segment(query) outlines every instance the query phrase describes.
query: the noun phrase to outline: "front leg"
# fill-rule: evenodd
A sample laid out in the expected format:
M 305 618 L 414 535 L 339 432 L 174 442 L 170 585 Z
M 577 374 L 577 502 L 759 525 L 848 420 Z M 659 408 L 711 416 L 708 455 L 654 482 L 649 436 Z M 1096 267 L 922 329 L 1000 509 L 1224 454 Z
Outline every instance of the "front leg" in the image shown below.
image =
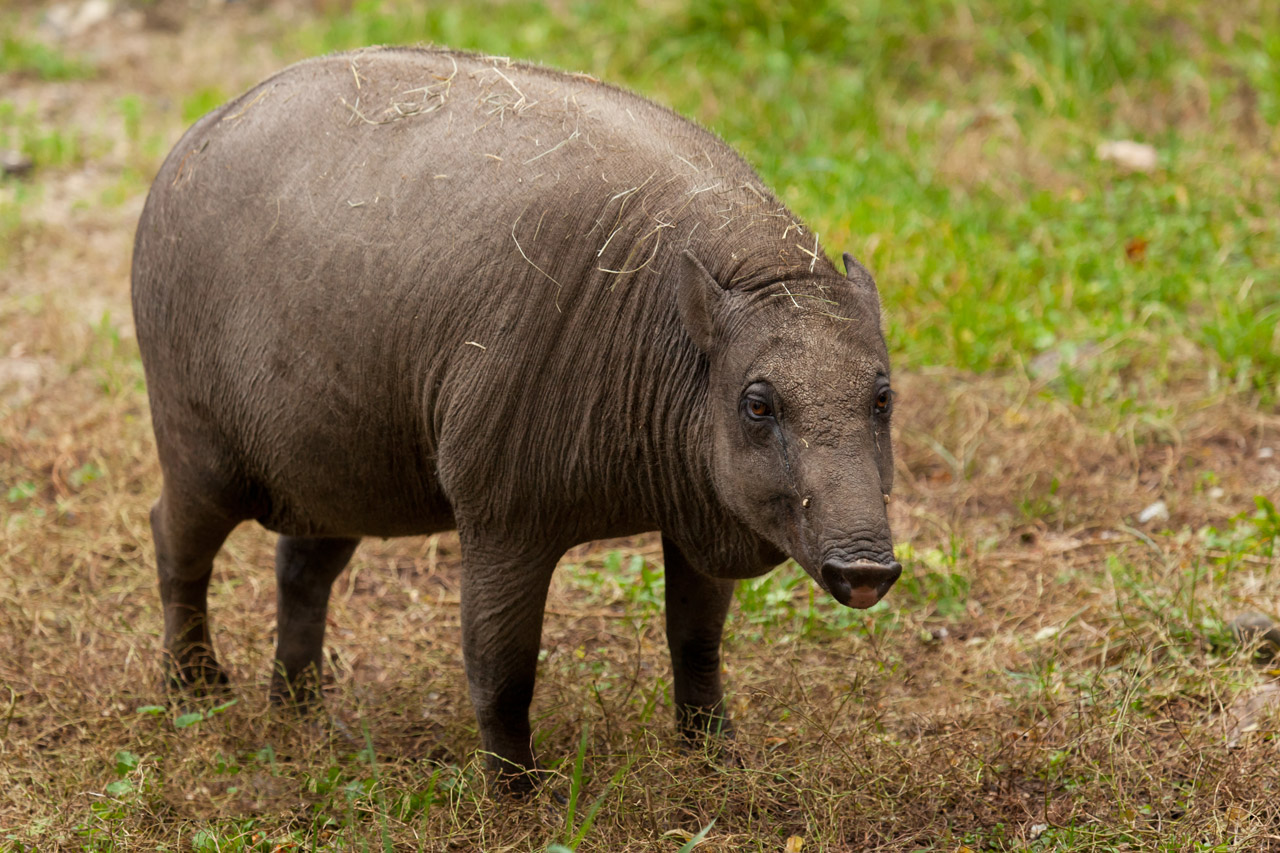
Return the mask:
M 732 599 L 735 583 L 731 580 L 708 577 L 696 571 L 676 543 L 664 536 L 662 540 L 665 561 L 667 634 L 672 663 L 677 720 L 681 734 L 690 739 L 696 739 L 707 734 L 732 734 L 732 728 L 724 703 L 720 673 L 721 667 L 720 649 L 723 627 Z
M 332 585 L 349 561 L 359 542 L 357 538 L 307 538 L 280 536 L 276 553 L 278 651 L 270 689 L 271 701 L 281 704 L 292 704 L 303 710 L 319 704 L 321 697 L 321 677 L 324 637 Z
M 547 590 L 559 555 L 544 549 L 520 549 L 520 553 L 486 543 L 469 542 L 464 537 L 461 609 L 464 659 L 470 694 L 477 717 L 483 750 L 488 753 L 486 762 L 511 789 L 519 791 L 532 788 L 535 760 L 532 751 L 529 709 L 533 693 Z

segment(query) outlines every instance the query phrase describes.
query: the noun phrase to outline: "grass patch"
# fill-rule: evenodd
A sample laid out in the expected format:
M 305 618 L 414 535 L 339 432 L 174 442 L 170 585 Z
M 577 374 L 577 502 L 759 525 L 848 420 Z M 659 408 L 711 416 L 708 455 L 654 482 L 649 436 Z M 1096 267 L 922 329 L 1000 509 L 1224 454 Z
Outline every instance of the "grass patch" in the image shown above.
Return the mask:
M 1229 620 L 1246 611 L 1280 617 L 1280 387 L 1280 199 L 1276 198 L 1280 9 L 1273 4 L 972 2 L 543 4 L 534 1 L 413 3 L 331 4 L 332 13 L 254 7 L 183 11 L 181 32 L 104 32 L 147 42 L 147 61 L 95 52 L 100 73 L 35 46 L 36 19 L 22 19 L 5 38 L 0 70 L 21 79 L 21 92 L 0 101 L 0 145 L 32 156 L 36 171 L 0 185 L 0 632 L 14 643 L 0 659 L 0 850 L 516 850 L 697 850 L 1072 851 L 1278 850 L 1275 663 L 1233 639 Z M 849 248 L 878 274 L 895 366 L 897 484 L 890 510 L 905 574 L 884 602 L 865 612 L 839 608 L 794 564 L 739 584 L 723 656 L 739 762 L 726 767 L 680 745 L 672 720 L 661 547 L 652 535 L 581 547 L 567 556 L 551 590 L 534 708 L 535 750 L 553 773 L 552 790 L 519 804 L 499 800 L 484 774 L 461 662 L 457 537 L 366 542 L 337 586 L 330 616 L 325 717 L 305 723 L 271 710 L 265 697 L 276 618 L 270 537 L 246 525 L 219 557 L 211 592 L 216 643 L 234 678 L 229 698 L 172 706 L 157 686 L 159 615 L 147 514 L 160 483 L 128 305 L 129 242 L 149 179 L 186 124 L 289 60 L 363 44 L 420 41 L 533 59 L 619 82 L 700 119 L 741 150 L 835 253 Z M 1147 141 L 1159 154 L 1154 172 L 1130 174 L 1095 156 L 1101 140 Z M 1158 500 L 1168 513 L 1138 520 Z M 91 86 L 58 85 L 95 73 Z
M 60 51 L 37 41 L 5 33 L 0 39 L 0 72 L 32 77 L 44 81 L 64 81 L 90 78 L 94 73 L 92 66 L 81 60 L 69 57 Z
M 212 86 L 203 88 L 183 98 L 181 111 L 183 122 L 187 124 L 191 124 L 227 101 L 231 96 L 220 87 Z
M 1030 0 L 1010 4 L 870 4 L 852 10 L 838 4 L 734 4 L 710 0 L 686 7 L 623 11 L 522 3 L 501 4 L 507 27 L 482 27 L 459 7 L 364 3 L 291 37 L 290 53 L 313 53 L 373 43 L 442 43 L 501 55 L 522 56 L 620 81 L 702 120 L 739 148 L 794 209 L 805 214 L 833 252 L 851 249 L 879 273 L 894 351 L 904 367 L 943 364 L 974 370 L 1007 369 L 1060 347 L 1105 344 L 1132 358 L 1148 346 L 1132 339 L 1135 328 L 1190 342 L 1197 356 L 1178 358 L 1179 369 L 1208 370 L 1274 403 L 1280 366 L 1280 285 L 1274 160 L 1263 153 L 1280 100 L 1276 10 L 1203 13 L 1199 4 L 1117 4 L 1095 0 L 1058 9 Z M 1125 175 L 1092 155 L 1099 141 L 1132 136 L 1153 143 L 1161 153 L 1160 168 L 1152 175 Z
M 0 182 L 0 262 L 5 262 L 17 248 L 22 235 L 25 231 L 23 211 L 31 202 L 32 192 L 29 188 L 19 182 Z
M 37 166 L 66 167 L 82 164 L 87 156 L 85 143 L 81 135 L 73 130 L 41 122 L 32 110 L 20 108 L 10 100 L 0 100 L 0 148 L 19 151 L 28 155 Z

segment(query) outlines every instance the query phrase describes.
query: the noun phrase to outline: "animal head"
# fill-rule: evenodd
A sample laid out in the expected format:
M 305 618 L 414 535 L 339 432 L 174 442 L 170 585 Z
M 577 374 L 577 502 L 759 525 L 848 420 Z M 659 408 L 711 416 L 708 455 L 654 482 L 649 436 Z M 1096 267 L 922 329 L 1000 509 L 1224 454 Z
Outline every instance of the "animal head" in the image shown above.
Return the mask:
M 865 609 L 880 599 L 899 576 L 886 510 L 893 481 L 893 455 L 890 434 L 893 398 L 887 349 L 880 325 L 879 297 L 870 274 L 846 253 L 846 277 L 831 270 L 743 292 L 724 288 L 690 252 L 677 260 L 679 312 L 687 333 L 709 360 L 708 412 L 714 485 L 723 501 L 742 522 L 797 561 L 830 594 L 844 605 Z

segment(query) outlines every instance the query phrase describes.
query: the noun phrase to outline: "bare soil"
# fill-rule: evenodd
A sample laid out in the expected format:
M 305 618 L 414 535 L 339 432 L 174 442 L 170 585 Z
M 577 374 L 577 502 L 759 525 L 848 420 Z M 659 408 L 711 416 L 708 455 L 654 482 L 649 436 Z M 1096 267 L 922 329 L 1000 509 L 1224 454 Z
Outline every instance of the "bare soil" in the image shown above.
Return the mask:
M 535 714 L 542 755 L 569 773 L 582 731 L 588 731 L 586 800 L 608 796 L 581 849 L 669 849 L 716 817 L 706 850 L 781 849 L 790 835 L 811 839 L 811 850 L 965 849 L 973 836 L 998 849 L 1030 849 L 1050 827 L 1078 849 L 1148 849 L 1280 848 L 1275 672 L 1232 643 L 1224 621 L 1248 609 L 1280 616 L 1280 558 L 1247 526 L 1255 495 L 1280 496 L 1280 414 L 1194 378 L 1154 388 L 1129 375 L 1142 405 L 1070 404 L 1049 377 L 968 375 L 941 367 L 898 376 L 897 481 L 891 517 L 917 586 L 898 585 L 884 608 L 854 619 L 812 602 L 807 581 L 767 605 L 742 605 L 725 652 L 742 767 L 726 770 L 679 749 L 674 735 L 661 611 L 637 592 L 630 574 L 613 584 L 596 577 L 610 551 L 661 561 L 653 536 L 581 547 L 567 555 L 550 597 Z M 80 161 L 37 170 L 0 267 L 0 848 L 186 849 L 209 826 L 246 845 L 353 846 L 362 838 L 404 849 L 538 849 L 563 835 L 564 814 L 545 797 L 519 804 L 492 800 L 474 771 L 477 736 L 463 676 L 458 627 L 458 550 L 455 536 L 365 543 L 336 587 L 330 622 L 328 711 L 337 726 L 303 724 L 270 711 L 265 699 L 274 635 L 273 537 L 248 525 L 235 533 L 217 562 L 211 616 L 238 704 L 186 729 L 139 709 L 167 703 L 159 687 L 159 614 L 147 513 L 160 484 L 128 304 L 130 242 L 150 174 L 182 128 L 183 97 L 214 85 L 230 96 L 286 62 L 267 46 L 310 7 L 162 3 L 115 8 L 104 22 L 58 42 L 97 68 L 91 79 L 49 82 L 13 73 L 2 78 L 6 97 L 84 145 Z M 430 811 L 411 801 L 440 769 L 460 786 Z M 330 771 L 345 784 L 371 778 L 379 797 L 331 792 Z M 117 104 L 132 96 L 149 106 L 131 131 Z M 20 8 L 18 26 L 42 33 L 40 8 Z M 1142 525 L 1138 514 L 1160 500 L 1169 514 Z M 121 750 L 140 756 L 136 770 L 117 770 Z M 376 761 L 351 759 L 368 738 Z M 130 793 L 107 792 L 122 777 Z

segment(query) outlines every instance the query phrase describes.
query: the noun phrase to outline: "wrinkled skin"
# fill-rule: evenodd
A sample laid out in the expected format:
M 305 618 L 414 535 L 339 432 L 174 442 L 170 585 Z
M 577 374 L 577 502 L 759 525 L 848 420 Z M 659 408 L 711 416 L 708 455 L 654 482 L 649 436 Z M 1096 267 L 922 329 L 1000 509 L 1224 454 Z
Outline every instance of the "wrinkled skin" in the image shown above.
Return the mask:
M 226 683 L 208 628 L 206 593 L 214 556 L 232 527 L 251 519 L 278 533 L 278 645 L 273 697 L 304 706 L 316 700 L 329 589 L 362 537 L 427 534 L 456 527 L 463 548 L 462 615 L 465 665 L 484 750 L 519 786 L 533 767 L 529 715 L 547 586 L 558 558 L 574 543 L 660 529 L 667 577 L 667 621 L 678 721 L 685 735 L 728 730 L 720 681 L 720 638 L 735 579 L 760 575 L 791 555 L 839 602 L 866 608 L 898 577 L 885 509 L 892 480 L 889 368 L 874 282 L 848 255 L 843 276 L 827 260 L 816 241 L 724 143 L 663 108 L 588 78 L 444 51 L 390 49 L 327 57 L 293 66 L 201 120 L 179 142 L 159 173 L 138 226 L 132 295 L 164 483 L 152 514 L 170 681 L 200 690 Z

